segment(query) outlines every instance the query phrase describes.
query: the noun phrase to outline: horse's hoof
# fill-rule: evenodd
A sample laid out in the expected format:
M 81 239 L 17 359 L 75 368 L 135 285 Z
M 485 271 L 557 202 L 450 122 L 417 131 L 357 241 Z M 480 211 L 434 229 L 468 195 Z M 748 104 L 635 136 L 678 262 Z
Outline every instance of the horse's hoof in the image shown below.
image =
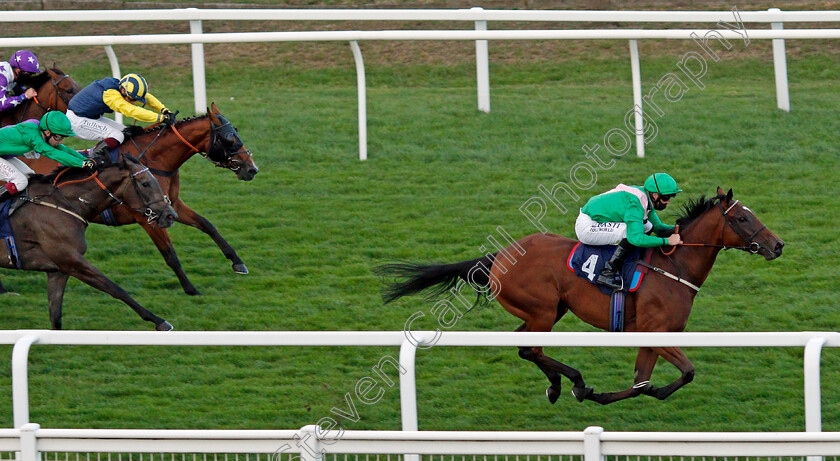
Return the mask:
M 233 269 L 235 273 L 242 274 L 248 274 L 249 272 L 247 268 L 244 263 L 239 263 L 237 264 L 233 264 Z
M 189 295 L 190 296 L 197 296 L 201 295 L 201 292 L 196 289 L 194 287 L 190 289 L 184 289 L 185 294 Z
M 558 399 L 560 395 L 560 389 L 553 386 L 552 386 L 546 389 L 546 395 L 549 400 L 551 404 L 555 404 L 555 403 Z
M 159 331 L 169 331 L 173 330 L 173 326 L 167 321 L 163 321 L 163 322 L 157 325 L 156 326 L 156 330 Z
M 581 388 L 577 387 L 573 387 L 572 392 L 574 396 L 579 402 L 583 402 L 586 398 L 593 394 L 594 390 L 592 387 L 587 387 Z

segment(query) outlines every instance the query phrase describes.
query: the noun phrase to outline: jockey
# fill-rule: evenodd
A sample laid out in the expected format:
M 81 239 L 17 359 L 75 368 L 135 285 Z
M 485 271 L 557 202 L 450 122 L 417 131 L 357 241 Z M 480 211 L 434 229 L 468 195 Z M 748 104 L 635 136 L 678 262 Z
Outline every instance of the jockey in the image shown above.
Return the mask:
M 672 177 L 665 173 L 656 173 L 647 178 L 643 187 L 620 184 L 614 189 L 593 197 L 582 208 L 575 224 L 576 235 L 582 243 L 590 245 L 618 245 L 615 252 L 598 277 L 597 282 L 614 289 L 621 289 L 623 283 L 617 277 L 626 258 L 635 247 L 652 247 L 680 245 L 682 242 L 674 227 L 663 224 L 656 213 L 665 209 L 675 195 L 681 191 Z M 657 236 L 648 235 L 653 231 Z
M 92 82 L 72 98 L 68 105 L 67 115 L 78 138 L 94 141 L 101 141 L 90 151 L 90 156 L 94 157 L 102 151 L 115 148 L 124 141 L 126 126 L 113 120 L 103 117 L 105 113 L 117 112 L 142 122 L 165 122 L 169 124 L 175 124 L 175 115 L 164 106 L 158 99 L 148 92 L 148 87 L 144 78 L 138 74 L 130 73 L 118 80 L 112 76 Z M 153 110 L 135 106 L 136 102 L 150 106 Z
M 14 157 L 26 154 L 33 151 L 65 165 L 76 167 L 92 167 L 96 163 L 77 151 L 61 144 L 65 137 L 75 135 L 65 114 L 59 111 L 49 111 L 41 119 L 39 123 L 25 122 L 5 127 L 0 130 L 0 161 L 0 180 L 7 182 L 0 187 L 0 201 L 26 188 L 28 184 L 28 176 L 35 173 L 25 163 Z
M 37 94 L 36 90 L 31 88 L 27 89 L 24 94 L 16 96 L 8 95 L 8 92 L 14 88 L 17 77 L 32 75 L 39 73 L 39 64 L 35 55 L 31 52 L 27 50 L 19 50 L 12 55 L 11 59 L 7 62 L 0 62 L 0 111 L 5 111 L 13 108 L 28 99 L 34 98 Z

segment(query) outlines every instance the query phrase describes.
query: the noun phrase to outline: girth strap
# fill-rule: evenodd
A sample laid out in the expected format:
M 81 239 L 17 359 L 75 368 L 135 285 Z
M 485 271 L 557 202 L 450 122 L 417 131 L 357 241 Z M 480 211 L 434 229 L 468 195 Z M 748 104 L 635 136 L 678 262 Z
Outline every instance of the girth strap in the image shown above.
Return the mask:
M 637 263 L 665 276 L 679 282 L 684 284 L 689 287 L 699 292 L 700 289 L 701 288 L 693 284 L 682 278 L 672 274 L 660 268 L 651 265 L 640 260 Z

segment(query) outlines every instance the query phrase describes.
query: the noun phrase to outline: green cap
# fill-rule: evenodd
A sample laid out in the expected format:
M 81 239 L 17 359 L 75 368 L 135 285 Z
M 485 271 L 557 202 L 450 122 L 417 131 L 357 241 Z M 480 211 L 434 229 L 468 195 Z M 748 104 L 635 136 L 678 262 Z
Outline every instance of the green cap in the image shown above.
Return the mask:
M 46 113 L 41 119 L 39 124 L 42 131 L 48 130 L 52 133 L 63 136 L 75 136 L 75 133 L 72 131 L 71 124 L 65 113 L 53 110 Z
M 678 188 L 676 181 L 667 173 L 656 173 L 647 178 L 644 184 L 644 189 L 650 193 L 656 192 L 662 195 L 668 195 L 682 192 L 682 190 Z

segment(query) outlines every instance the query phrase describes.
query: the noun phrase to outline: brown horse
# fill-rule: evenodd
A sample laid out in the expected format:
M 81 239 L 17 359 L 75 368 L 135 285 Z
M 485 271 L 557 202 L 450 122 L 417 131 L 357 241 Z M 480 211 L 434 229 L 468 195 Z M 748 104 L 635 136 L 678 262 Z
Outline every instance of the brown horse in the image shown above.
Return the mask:
M 552 234 L 534 234 L 524 238 L 501 252 L 473 260 L 450 264 L 426 265 L 409 262 L 384 265 L 374 270 L 382 276 L 402 279 L 388 285 L 383 295 L 386 302 L 434 287 L 433 293 L 441 294 L 464 280 L 479 292 L 479 302 L 495 298 L 506 310 L 525 322 L 515 331 L 548 332 L 568 310 L 596 328 L 609 329 L 609 297 L 585 279 L 578 277 L 564 266 L 576 241 Z M 647 276 L 643 286 L 637 291 L 626 296 L 624 331 L 651 332 L 679 332 L 684 331 L 697 291 L 689 285 L 699 288 L 708 277 L 720 249 L 735 248 L 763 255 L 768 261 L 781 256 L 784 242 L 762 224 L 753 212 L 733 198 L 732 189 L 727 194 L 720 187 L 713 199 L 690 200 L 684 207 L 685 215 L 677 220 L 684 245 L 676 247 L 671 255 L 656 250 L 650 263 L 659 270 Z M 586 385 L 579 371 L 545 355 L 540 347 L 520 347 L 519 356 L 535 363 L 552 383 L 546 392 L 551 404 L 559 397 L 562 375 L 573 381 L 573 395 L 580 401 L 586 399 L 605 404 L 644 394 L 664 399 L 694 378 L 695 368 L 679 347 L 642 347 L 638 352 L 633 386 L 620 392 L 596 393 Z M 682 376 L 666 386 L 656 387 L 649 382 L 658 355 L 678 367 Z M 665 276 L 663 272 L 684 281 Z
M 27 79 L 20 79 L 19 85 L 34 88 L 38 93 L 36 97 L 23 102 L 13 109 L 0 113 L 0 126 L 16 124 L 29 119 L 40 119 L 47 111 L 54 110 L 66 112 L 70 100 L 76 94 L 81 91 L 81 87 L 68 75 L 59 69 L 54 67 Z
M 148 129 L 141 134 L 125 140 L 119 149 L 137 157 L 157 178 L 164 193 L 168 195 L 178 215 L 178 222 L 194 227 L 208 234 L 232 263 L 235 273 L 248 274 L 247 268 L 235 251 L 208 220 L 186 205 L 180 197 L 180 183 L 179 168 L 196 153 L 200 153 L 217 166 L 235 172 L 240 180 L 249 181 L 260 171 L 252 159 L 250 150 L 245 148 L 234 126 L 224 117 L 213 103 L 205 116 L 180 120 L 172 127 L 161 125 Z M 118 226 L 137 223 L 144 228 L 176 275 L 186 293 L 190 295 L 200 294 L 184 272 L 166 229 L 149 224 L 144 216 L 125 206 L 115 206 L 92 221 L 98 223 Z M 52 171 L 57 163 L 43 156 L 36 160 L 25 160 L 34 171 L 41 173 Z
M 163 227 L 171 226 L 176 216 L 175 212 L 148 168 L 126 153 L 120 153 L 116 165 L 107 160 L 94 171 L 81 168 L 60 169 L 48 176 L 33 176 L 25 193 L 12 198 L 20 205 L 10 217 L 11 227 L 17 240 L 16 253 L 9 250 L 8 245 L 0 245 L 0 267 L 47 272 L 51 324 L 53 329 L 61 329 L 62 302 L 68 277 L 71 276 L 126 303 L 145 320 L 155 323 L 157 330 L 171 330 L 172 326 L 137 303 L 125 290 L 109 279 L 83 257 L 86 250 L 85 231 L 90 220 L 117 202 L 136 210 Z

